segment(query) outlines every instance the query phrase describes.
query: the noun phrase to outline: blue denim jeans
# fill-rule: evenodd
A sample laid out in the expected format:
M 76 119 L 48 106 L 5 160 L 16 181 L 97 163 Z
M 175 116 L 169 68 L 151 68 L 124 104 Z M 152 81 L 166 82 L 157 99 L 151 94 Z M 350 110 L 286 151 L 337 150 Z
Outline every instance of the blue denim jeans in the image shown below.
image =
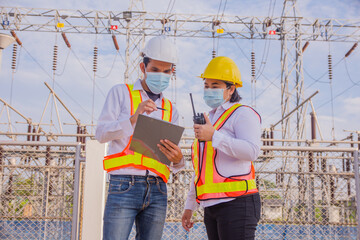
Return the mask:
M 167 190 L 166 183 L 160 177 L 148 176 L 116 175 L 110 175 L 110 180 L 108 193 L 108 197 L 106 203 L 104 215 L 103 240 L 128 240 L 134 221 L 136 228 L 136 240 L 160 240 L 162 236 L 166 216 L 167 200 Z

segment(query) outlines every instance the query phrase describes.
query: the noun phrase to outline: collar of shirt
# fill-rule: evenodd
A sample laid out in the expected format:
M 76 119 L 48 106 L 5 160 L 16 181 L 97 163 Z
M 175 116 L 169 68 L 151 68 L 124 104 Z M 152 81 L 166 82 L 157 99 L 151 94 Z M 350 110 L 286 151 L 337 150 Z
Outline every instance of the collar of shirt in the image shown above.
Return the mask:
M 142 92 L 142 96 L 146 96 L 147 99 L 143 99 L 146 100 L 149 98 L 146 92 L 143 88 L 141 84 L 141 79 L 139 79 L 134 83 L 133 90 L 140 90 Z M 163 96 L 163 93 L 160 93 L 160 97 L 155 101 L 162 100 Z
M 209 112 L 209 117 L 212 123 L 214 124 L 213 120 L 214 121 L 216 121 L 221 115 L 223 113 L 235 104 L 239 103 L 237 102 L 233 102 L 227 101 L 218 107 L 213 109 Z M 215 118 L 217 119 L 214 119 Z

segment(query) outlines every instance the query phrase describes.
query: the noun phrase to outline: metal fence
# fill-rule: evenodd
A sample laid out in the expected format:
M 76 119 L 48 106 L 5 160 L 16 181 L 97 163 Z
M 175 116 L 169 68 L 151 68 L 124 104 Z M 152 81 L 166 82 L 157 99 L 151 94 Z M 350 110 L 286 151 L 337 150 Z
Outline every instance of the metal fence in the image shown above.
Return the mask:
M 354 148 L 294 147 L 284 147 L 264 146 L 261 155 L 255 163 L 257 185 L 260 191 L 262 200 L 262 210 L 261 219 L 256 234 L 256 239 L 357 239 L 358 230 L 360 226 L 356 218 L 357 211 L 356 194 L 358 198 L 360 193 L 355 191 L 354 163 Z M 184 204 L 191 179 L 192 169 L 189 163 L 186 169 L 173 176 L 168 185 L 169 196 L 167 221 L 165 227 L 163 239 L 207 239 L 203 221 L 203 212 L 200 208 L 194 215 L 194 219 L 197 223 L 190 233 L 186 233 L 181 226 L 181 220 Z
M 356 192 L 356 180 L 354 172 L 359 171 L 359 167 L 354 165 L 357 155 L 354 148 L 324 147 L 291 147 L 263 146 L 261 155 L 255 163 L 257 182 L 262 198 L 262 212 L 261 219 L 257 232 L 257 239 L 357 239 L 359 224 L 356 215 L 360 192 Z M 60 143 L 32 143 L 0 142 L 0 239 L 71 239 L 73 209 L 80 212 L 80 223 L 74 221 L 73 226 L 81 226 L 82 180 L 82 165 L 78 165 L 76 174 L 75 167 L 80 157 L 80 145 Z M 167 218 L 163 235 L 163 239 L 207 239 L 205 228 L 203 224 L 203 213 L 201 209 L 194 213 L 195 227 L 188 233 L 181 227 L 181 217 L 192 174 L 189 149 L 183 148 L 186 160 L 186 168 L 171 177 L 168 186 L 168 207 Z M 81 228 L 74 232 L 81 237 Z M 79 195 L 74 197 L 74 187 Z M 131 239 L 134 239 L 134 230 L 131 234 Z M 74 206 L 79 202 L 79 207 Z
M 0 239 L 18 240 L 25 239 L 70 239 L 72 227 L 72 218 L 74 201 L 73 197 L 74 193 L 74 181 L 75 171 L 76 149 L 80 146 L 75 143 L 20 142 L 11 142 L 5 141 L 0 143 Z

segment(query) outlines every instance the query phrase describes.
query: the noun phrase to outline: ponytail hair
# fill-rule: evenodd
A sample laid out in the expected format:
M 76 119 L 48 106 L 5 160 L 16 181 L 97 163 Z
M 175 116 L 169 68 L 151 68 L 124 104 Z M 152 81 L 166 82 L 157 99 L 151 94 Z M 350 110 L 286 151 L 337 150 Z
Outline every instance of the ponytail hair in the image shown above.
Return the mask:
M 229 102 L 233 103 L 231 102 L 238 102 L 242 99 L 239 94 L 236 88 L 235 89 L 229 101 Z M 231 88 L 232 84 L 233 86 L 234 84 L 229 82 L 225 82 L 226 86 L 228 89 Z

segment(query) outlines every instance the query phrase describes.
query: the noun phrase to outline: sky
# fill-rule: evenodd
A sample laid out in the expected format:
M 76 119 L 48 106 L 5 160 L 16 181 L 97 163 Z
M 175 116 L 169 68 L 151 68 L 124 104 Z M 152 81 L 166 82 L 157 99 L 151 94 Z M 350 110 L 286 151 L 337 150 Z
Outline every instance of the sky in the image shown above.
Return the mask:
M 0 96 L 26 116 L 32 118 L 34 122 L 39 122 L 49 96 L 49 91 L 44 84 L 45 80 L 53 87 L 52 57 L 54 44 L 58 45 L 59 56 L 54 88 L 59 97 L 82 123 L 90 124 L 93 115 L 95 123 L 99 115 L 107 93 L 111 87 L 124 81 L 124 66 L 123 59 L 126 42 L 124 37 L 118 37 L 121 56 L 116 54 L 110 35 L 67 34 L 73 50 L 68 49 L 57 33 L 23 32 L 16 33 L 23 43 L 23 49 L 19 50 L 17 68 L 14 74 L 11 69 L 12 47 L 4 48 L 0 77 Z M 331 130 L 334 122 L 335 139 L 340 140 L 349 134 L 343 130 L 359 131 L 360 109 L 360 46 L 345 60 L 340 61 L 354 43 L 311 42 L 303 56 L 304 78 L 304 99 L 316 91 L 320 91 L 312 100 L 320 125 L 322 136 L 327 140 L 332 140 Z M 218 55 L 231 57 L 236 63 L 241 71 L 244 87 L 239 89 L 243 104 L 253 106 L 263 118 L 262 128 L 268 128 L 281 118 L 280 92 L 281 48 L 280 41 L 244 40 L 223 39 L 218 42 Z M 164 94 L 175 102 L 181 116 L 180 124 L 186 127 L 192 127 L 192 113 L 188 94 L 192 92 L 195 98 L 196 111 L 205 112 L 210 110 L 203 101 L 203 81 L 195 76 L 200 75 L 210 60 L 213 43 L 211 39 L 177 38 L 176 43 L 179 52 L 177 68 L 176 100 L 172 85 Z M 221 3 L 221 13 L 226 2 L 224 15 L 251 16 L 281 16 L 283 2 L 279 0 L 201 0 L 197 1 L 183 0 L 174 2 L 172 12 L 190 14 L 217 14 Z M 357 19 L 360 23 L 360 0 L 342 0 L 316 1 L 304 0 L 298 2 L 299 16 L 311 18 L 324 18 Z M 14 6 L 19 7 L 123 11 L 127 10 L 129 1 L 109 1 L 66 0 L 60 1 L 38 0 L 29 1 L 23 0 L 0 0 L 0 6 Z M 262 75 L 258 76 L 255 94 L 251 87 L 251 68 L 249 60 L 251 51 L 255 52 L 257 68 L 262 68 Z M 144 0 L 145 9 L 149 12 L 166 12 L 170 0 L 160 0 L 156 1 Z M 58 103 L 61 120 L 64 132 L 71 133 L 75 132 L 74 121 Z M 96 44 L 99 50 L 98 69 L 96 80 L 97 86 L 93 99 L 92 70 L 93 49 Z M 45 112 L 43 122 L 48 123 L 52 118 L 55 123 L 53 132 L 60 131 L 56 118 L 54 105 L 49 104 Z M 333 92 L 333 111 L 331 107 L 331 95 L 327 63 L 329 54 L 332 55 L 334 65 L 332 86 Z M 10 113 L 14 131 L 22 132 L 26 130 L 25 123 L 14 113 Z M 308 107 L 306 115 L 306 138 L 310 139 L 310 113 L 312 109 Z M 0 117 L 0 123 L 4 123 L 8 121 L 4 110 Z M 7 125 L 0 124 L 0 132 L 10 131 Z M 280 133 L 276 131 L 276 137 L 281 137 Z M 9 33 L 1 29 L 0 33 Z M 256 101 L 250 102 L 256 95 Z M 94 100 L 94 109 L 91 105 Z

